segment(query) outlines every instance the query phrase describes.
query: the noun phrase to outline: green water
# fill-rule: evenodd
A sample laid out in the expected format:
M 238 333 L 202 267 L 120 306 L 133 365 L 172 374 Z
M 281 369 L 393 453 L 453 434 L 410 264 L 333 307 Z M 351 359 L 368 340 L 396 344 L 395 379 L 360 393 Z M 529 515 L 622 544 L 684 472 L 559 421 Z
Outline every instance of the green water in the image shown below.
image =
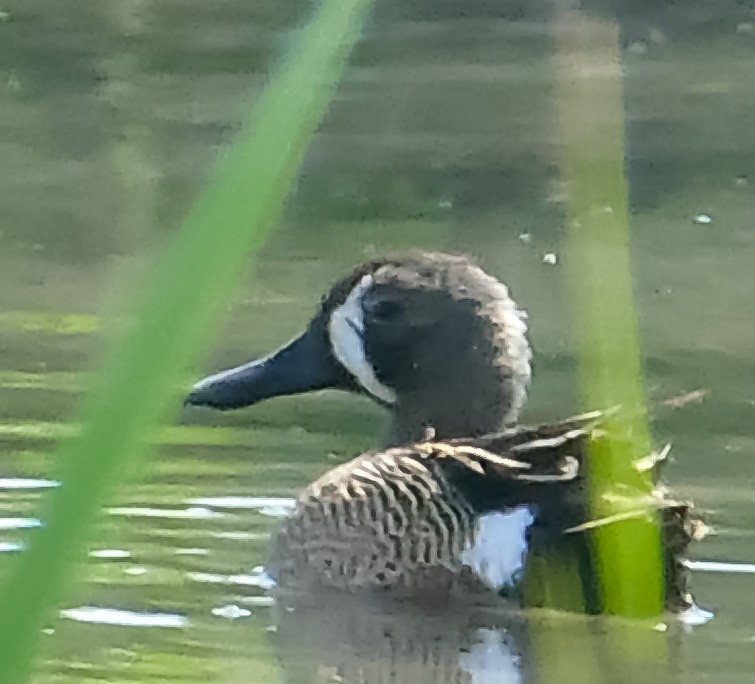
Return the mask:
M 55 442 L 76 432 L 71 418 L 109 331 L 127 322 L 122 313 L 141 274 L 203 187 L 212 160 L 231 138 L 277 57 L 309 14 L 306 2 L 93 2 L 27 0 L 2 6 L 13 20 L 0 23 L 0 570 L 31 531 L 46 483 L 18 479 L 50 477 Z M 159 446 L 139 481 L 124 481 L 98 526 L 92 556 L 64 607 L 72 611 L 51 623 L 37 677 L 39 682 L 496 682 L 563 681 L 564 668 L 583 680 L 601 625 L 569 616 L 505 619 L 461 611 L 391 612 L 326 596 L 310 605 L 271 605 L 255 568 L 263 563 L 268 536 L 297 488 L 331 466 L 375 443 L 385 426 L 384 415 L 363 398 L 326 393 L 277 401 L 235 414 L 188 411 L 157 437 Z M 313 145 L 281 225 L 239 292 L 204 370 L 220 368 L 268 351 L 299 331 L 330 281 L 359 261 L 386 250 L 415 246 L 469 252 L 505 281 L 529 313 L 537 366 L 526 421 L 546 421 L 576 409 L 575 362 L 569 311 L 561 184 L 557 174 L 558 143 L 553 94 L 553 32 L 547 3 L 446 2 L 380 3 L 327 119 Z M 623 35 L 634 272 L 654 439 L 675 446 L 668 476 L 679 496 L 694 498 L 718 533 L 693 549 L 695 559 L 755 563 L 752 463 L 755 408 L 751 267 L 755 137 L 751 125 L 755 94 L 755 17 L 741 4 L 690 2 L 684 11 L 651 3 L 620 7 Z M 692 576 L 695 594 L 718 614 L 711 624 L 686 633 L 673 627 L 648 641 L 670 647 L 670 666 L 653 666 L 651 682 L 751 682 L 755 576 L 698 571 Z M 629 674 L 604 667 L 600 681 L 633 681 Z M 554 632 L 561 638 L 559 659 L 544 644 Z M 648 664 L 635 663 L 636 677 L 648 679 Z M 702 400 L 672 400 L 702 389 Z M 112 614 L 79 610 L 88 607 L 130 612 Z

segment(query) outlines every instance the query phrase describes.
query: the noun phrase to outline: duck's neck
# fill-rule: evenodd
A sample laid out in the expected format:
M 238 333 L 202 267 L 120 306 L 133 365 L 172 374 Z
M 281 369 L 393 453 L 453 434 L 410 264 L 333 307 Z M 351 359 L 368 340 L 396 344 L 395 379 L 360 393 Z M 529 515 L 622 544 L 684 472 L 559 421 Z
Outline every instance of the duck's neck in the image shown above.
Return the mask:
M 428 439 L 448 439 L 466 437 L 475 437 L 501 430 L 508 424 L 515 422 L 517 416 L 511 412 L 511 398 L 505 387 L 496 387 L 493 391 L 485 392 L 478 389 L 473 395 L 468 392 L 446 392 L 431 396 L 412 395 L 400 396 L 393 410 L 390 438 L 390 444 L 394 445 L 411 443 Z
M 521 324 L 518 337 L 515 324 L 509 324 L 505 334 L 492 335 L 489 331 L 469 332 L 465 345 L 459 344 L 450 347 L 459 350 L 455 355 L 447 352 L 449 345 L 439 344 L 433 348 L 433 355 L 424 358 L 407 373 L 395 379 L 396 400 L 392 407 L 391 443 L 404 444 L 425 440 L 431 434 L 437 439 L 470 438 L 494 432 L 515 423 L 526 398 L 526 392 L 530 377 L 530 351 L 518 313 L 515 321 Z M 476 342 L 479 338 L 490 343 Z

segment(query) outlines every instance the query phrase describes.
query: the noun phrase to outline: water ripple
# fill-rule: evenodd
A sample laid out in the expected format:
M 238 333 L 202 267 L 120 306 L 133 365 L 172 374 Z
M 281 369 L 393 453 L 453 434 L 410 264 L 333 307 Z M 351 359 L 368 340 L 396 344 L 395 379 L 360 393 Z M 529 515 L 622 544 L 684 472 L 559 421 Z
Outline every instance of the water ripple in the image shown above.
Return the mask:
M 245 617 L 249 617 L 252 613 L 251 610 L 232 604 L 212 609 L 212 615 L 225 618 L 225 619 L 234 620 Z
M 269 576 L 261 566 L 256 566 L 250 574 L 225 575 L 221 574 L 198 572 L 191 572 L 187 573 L 187 577 L 196 582 L 214 584 L 249 586 L 259 587 L 263 589 L 270 589 L 277 585 L 274 580 Z
M 278 518 L 287 516 L 296 506 L 296 500 L 292 498 L 282 497 L 223 496 L 217 497 L 208 497 L 192 499 L 187 502 L 191 505 L 234 510 L 255 510 L 264 515 Z
M 107 509 L 107 513 L 115 516 L 136 517 L 157 518 L 180 519 L 211 519 L 224 517 L 223 513 L 217 512 L 205 507 L 194 506 L 184 509 L 164 509 L 148 507 L 119 507 Z
M 36 518 L 10 517 L 0 517 L 0 530 L 15 530 L 37 528 L 42 526 L 42 521 Z
M 89 553 L 90 557 L 98 559 L 115 560 L 122 560 L 131 558 L 131 554 L 129 551 L 118 549 L 100 549 L 98 550 L 94 550 Z
M 60 485 L 59 481 L 36 478 L 0 478 L 0 489 L 7 490 L 28 490 L 53 488 Z
M 738 562 L 705 561 L 706 560 L 696 561 L 692 561 L 688 560 L 683 563 L 689 570 L 697 571 L 719 573 L 744 574 L 755 574 L 755 564 L 750 563 Z
M 80 622 L 89 623 L 136 627 L 160 627 L 179 628 L 188 626 L 189 622 L 186 617 L 178 614 L 162 613 L 138 612 L 118 609 L 89 606 L 83 606 L 76 608 L 62 610 L 60 613 L 62 617 Z

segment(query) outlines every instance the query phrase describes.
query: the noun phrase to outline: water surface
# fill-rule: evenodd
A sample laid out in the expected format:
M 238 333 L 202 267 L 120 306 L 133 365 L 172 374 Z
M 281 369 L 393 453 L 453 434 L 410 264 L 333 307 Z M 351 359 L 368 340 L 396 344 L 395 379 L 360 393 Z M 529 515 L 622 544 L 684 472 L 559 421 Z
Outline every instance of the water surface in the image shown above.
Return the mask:
M 502 615 L 484 611 L 402 610 L 325 596 L 317 605 L 270 601 L 261 570 L 270 533 L 301 485 L 375 442 L 385 427 L 382 412 L 363 399 L 332 393 L 280 400 L 231 415 L 188 410 L 159 436 L 158 447 L 138 481 L 124 481 L 104 512 L 76 587 L 46 632 L 39 682 L 336 682 L 520 682 L 600 677 L 596 681 L 750 682 L 753 667 L 755 580 L 744 565 L 711 566 L 709 562 L 755 563 L 755 517 L 752 490 L 755 411 L 752 280 L 755 71 L 755 18 L 738 2 L 700 2 L 655 7 L 655 3 L 616 3 L 622 26 L 634 272 L 655 440 L 675 445 L 668 476 L 681 496 L 695 498 L 718 533 L 694 549 L 694 591 L 718 616 L 705 628 L 642 632 L 648 662 L 631 662 L 621 673 L 595 658 L 595 644 L 613 632 L 600 623 L 573 616 Z M 86 2 L 29 0 L 5 5 L 13 21 L 0 22 L 0 512 L 0 572 L 39 524 L 40 500 L 54 485 L 54 442 L 75 433 L 74 410 L 96 364 L 105 332 L 123 323 L 123 310 L 142 273 L 203 186 L 214 158 L 228 141 L 309 10 L 307 2 Z M 245 360 L 285 342 L 306 321 L 328 283 L 353 264 L 386 250 L 413 246 L 469 252 L 509 284 L 530 316 L 537 371 L 525 420 L 544 421 L 575 412 L 575 360 L 565 277 L 566 252 L 553 92 L 553 31 L 548 3 L 381 2 L 312 147 L 279 229 L 244 281 L 206 365 L 208 371 Z M 607 18 L 609 2 L 592 15 Z

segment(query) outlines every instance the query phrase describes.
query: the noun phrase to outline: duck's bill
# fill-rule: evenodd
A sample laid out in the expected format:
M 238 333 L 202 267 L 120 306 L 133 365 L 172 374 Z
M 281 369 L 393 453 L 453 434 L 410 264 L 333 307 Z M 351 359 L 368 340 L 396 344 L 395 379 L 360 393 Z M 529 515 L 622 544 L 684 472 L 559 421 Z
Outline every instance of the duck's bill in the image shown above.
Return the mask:
M 348 378 L 342 368 L 332 356 L 326 334 L 310 327 L 305 332 L 271 355 L 209 376 L 199 381 L 185 400 L 185 404 L 224 410 L 246 407 L 270 398 L 330 388 L 348 389 Z

